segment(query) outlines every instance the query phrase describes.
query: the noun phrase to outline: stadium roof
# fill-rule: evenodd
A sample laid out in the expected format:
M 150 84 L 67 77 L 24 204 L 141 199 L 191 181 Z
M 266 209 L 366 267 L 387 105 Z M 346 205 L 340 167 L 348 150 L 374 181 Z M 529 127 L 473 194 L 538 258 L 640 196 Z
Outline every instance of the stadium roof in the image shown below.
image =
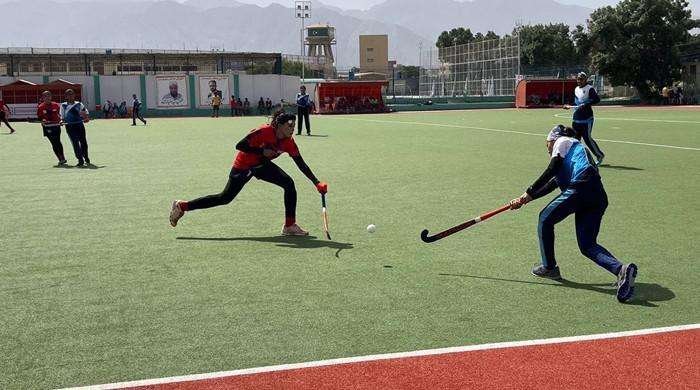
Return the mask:
M 108 48 L 46 48 L 24 47 L 7 47 L 5 48 L 0 48 L 0 54 L 15 55 L 72 55 L 81 54 L 104 55 L 135 54 L 170 54 L 175 55 L 200 54 L 212 54 L 216 55 L 229 54 L 262 55 L 271 56 L 280 55 L 280 53 L 241 52 L 219 50 L 175 50 L 153 49 L 128 49 L 118 48 L 114 49 Z

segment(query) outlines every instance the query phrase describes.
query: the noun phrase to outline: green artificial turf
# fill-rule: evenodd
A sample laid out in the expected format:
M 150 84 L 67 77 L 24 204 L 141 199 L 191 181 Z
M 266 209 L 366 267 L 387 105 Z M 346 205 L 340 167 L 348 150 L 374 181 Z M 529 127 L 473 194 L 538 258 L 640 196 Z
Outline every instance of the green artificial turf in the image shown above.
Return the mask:
M 599 108 L 593 135 L 598 139 L 691 147 L 695 150 L 599 141 L 611 166 L 600 169 L 610 202 L 599 240 L 622 260 L 639 264 L 638 297 L 628 306 L 616 303 L 612 277 L 578 252 L 571 218 L 557 226 L 557 252 L 565 284 L 534 279 L 528 272 L 539 259 L 536 231 L 537 214 L 548 200 L 543 198 L 517 212 L 510 212 L 434 244 L 422 244 L 418 235 L 424 227 L 436 232 L 464 221 L 520 195 L 548 164 L 543 137 L 554 124 L 568 121 L 559 110 L 500 110 L 313 117 L 315 137 L 296 137 L 303 155 L 318 177 L 329 183 L 330 242 L 322 237 L 319 195 L 286 155 L 275 161 L 295 179 L 299 194 L 298 222 L 316 238 L 279 238 L 283 217 L 282 190 L 253 179 L 229 206 L 188 213 L 175 230 L 167 224 L 171 200 L 192 198 L 221 191 L 225 184 L 237 141 L 263 118 L 208 118 L 152 119 L 147 127 L 131 127 L 128 120 L 92 121 L 87 125 L 91 159 L 100 169 L 57 168 L 49 145 L 36 124 L 17 124 L 17 135 L 0 135 L 2 205 L 0 209 L 0 389 L 48 388 L 150 378 L 351 356 L 491 342 L 578 335 L 700 322 L 698 276 L 698 196 L 700 192 L 700 111 Z M 64 132 L 63 143 L 73 165 L 70 145 Z M 378 226 L 374 235 L 364 229 L 370 222 Z

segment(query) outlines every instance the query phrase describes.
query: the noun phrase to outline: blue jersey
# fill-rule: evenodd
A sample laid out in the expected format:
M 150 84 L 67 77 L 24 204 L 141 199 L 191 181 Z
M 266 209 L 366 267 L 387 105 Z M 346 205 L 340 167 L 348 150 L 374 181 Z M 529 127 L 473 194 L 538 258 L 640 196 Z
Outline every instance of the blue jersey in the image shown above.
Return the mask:
M 575 92 L 575 103 L 576 107 L 573 114 L 573 121 L 581 123 L 587 122 L 593 118 L 593 112 L 591 106 L 600 102 L 600 98 L 597 93 L 597 91 L 590 85 L 588 84 L 583 87 L 576 87 Z
M 582 183 L 588 181 L 592 178 L 599 177 L 598 171 L 586 149 L 579 141 L 574 138 L 568 137 L 559 137 L 556 141 L 553 147 L 552 154 L 552 158 L 559 156 L 564 159 L 562 166 L 556 174 L 557 183 L 562 191 L 574 184 Z
M 304 94 L 298 93 L 296 99 L 296 103 L 298 107 L 303 108 L 309 108 L 311 104 L 310 102 L 310 98 L 308 94 Z
M 84 105 L 80 102 L 77 101 L 72 103 L 65 102 L 61 104 L 60 111 L 60 115 L 64 123 L 69 124 L 74 124 L 83 123 L 83 119 L 80 112 L 84 112 L 87 114 L 88 112 Z

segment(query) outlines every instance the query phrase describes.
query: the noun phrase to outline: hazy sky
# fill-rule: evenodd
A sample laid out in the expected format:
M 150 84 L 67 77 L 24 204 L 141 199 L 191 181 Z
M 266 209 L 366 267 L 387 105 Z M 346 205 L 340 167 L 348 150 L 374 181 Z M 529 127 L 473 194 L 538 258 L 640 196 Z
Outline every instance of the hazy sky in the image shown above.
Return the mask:
M 385 0 L 321 0 L 324 3 L 342 8 L 366 9 L 374 5 L 382 2 Z M 560 3 L 581 5 L 593 8 L 603 5 L 617 4 L 618 0 L 558 0 Z M 279 4 L 288 5 L 293 4 L 293 0 L 237 0 L 243 2 L 264 5 L 270 4 L 272 2 L 281 3 Z
M 385 0 L 321 0 L 323 3 L 345 9 L 366 9 L 376 4 L 382 3 Z M 564 4 L 571 4 L 595 8 L 606 5 L 613 5 L 619 2 L 619 0 L 554 0 Z M 243 2 L 261 5 L 267 5 L 274 2 L 289 6 L 293 4 L 294 0 L 237 0 Z M 695 16 L 700 16 L 700 0 L 690 0 L 689 2 Z M 467 0 L 456 0 L 459 1 L 469 1 Z

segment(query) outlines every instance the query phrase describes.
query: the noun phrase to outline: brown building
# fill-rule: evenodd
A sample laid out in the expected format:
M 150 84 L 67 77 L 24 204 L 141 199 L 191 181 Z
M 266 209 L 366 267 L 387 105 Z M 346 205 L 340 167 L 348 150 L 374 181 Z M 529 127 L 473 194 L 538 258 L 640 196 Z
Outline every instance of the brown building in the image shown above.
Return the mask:
M 388 35 L 360 35 L 359 39 L 360 57 L 360 73 L 377 73 L 384 74 L 386 78 L 391 77 L 389 73 L 388 48 Z
M 267 73 L 281 74 L 282 66 L 282 55 L 278 53 L 243 53 L 219 51 L 118 49 L 26 48 L 0 48 L 0 76 L 55 75 L 117 75 L 140 74 L 183 73 L 193 74 L 200 73 L 225 73 L 229 71 L 247 71 L 253 69 L 265 69 Z

